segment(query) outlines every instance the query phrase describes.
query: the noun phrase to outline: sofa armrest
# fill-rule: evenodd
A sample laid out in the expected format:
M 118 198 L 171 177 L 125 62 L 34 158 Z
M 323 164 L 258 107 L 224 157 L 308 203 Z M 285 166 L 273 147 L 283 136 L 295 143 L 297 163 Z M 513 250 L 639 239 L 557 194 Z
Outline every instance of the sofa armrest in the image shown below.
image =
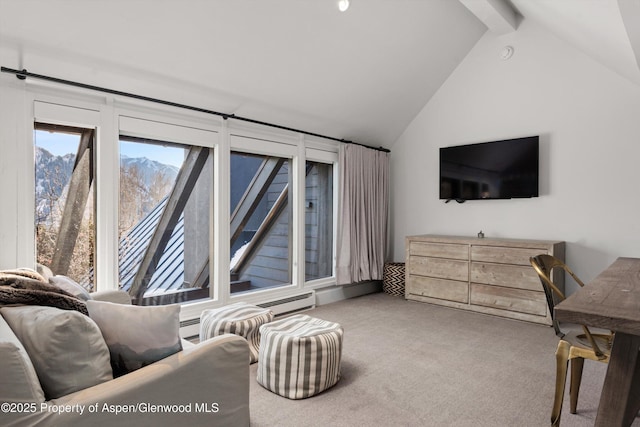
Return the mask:
M 103 291 L 99 291 L 91 293 L 90 295 L 93 300 L 110 302 L 129 305 L 131 304 L 131 299 L 130 295 L 126 292 L 121 290 L 107 290 Z
M 48 402 L 50 407 L 78 408 L 74 411 L 61 414 L 44 410 L 33 414 L 22 420 L 48 426 L 61 425 L 70 426 L 81 425 L 102 426 L 149 425 L 174 427 L 178 425 L 201 426 L 249 426 L 250 421 L 249 404 L 249 349 L 247 341 L 242 337 L 225 334 L 200 343 L 171 356 L 116 379 L 94 386 Z M 84 407 L 83 414 L 78 412 Z

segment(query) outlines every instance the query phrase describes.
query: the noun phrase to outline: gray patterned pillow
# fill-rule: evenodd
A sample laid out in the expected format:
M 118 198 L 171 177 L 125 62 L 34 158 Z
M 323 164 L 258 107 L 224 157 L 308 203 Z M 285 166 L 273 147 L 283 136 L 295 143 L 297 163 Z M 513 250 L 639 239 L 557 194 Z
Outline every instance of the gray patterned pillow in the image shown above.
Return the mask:
M 99 326 L 109 349 L 114 376 L 120 376 L 162 359 L 181 350 L 182 346 L 179 334 L 179 305 L 155 306 L 144 306 L 124 305 L 101 301 L 89 300 L 87 306 L 90 316 Z

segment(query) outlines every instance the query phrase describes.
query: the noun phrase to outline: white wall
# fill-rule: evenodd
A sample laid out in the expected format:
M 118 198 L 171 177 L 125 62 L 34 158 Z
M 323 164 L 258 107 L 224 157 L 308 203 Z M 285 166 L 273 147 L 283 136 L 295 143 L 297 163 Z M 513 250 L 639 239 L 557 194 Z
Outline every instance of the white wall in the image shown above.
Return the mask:
M 640 87 L 634 85 L 544 30 L 525 20 L 517 32 L 499 37 L 487 32 L 392 147 L 392 257 L 396 261 L 404 259 L 404 239 L 406 235 L 430 233 L 474 236 L 481 230 L 489 237 L 505 237 L 562 240 L 567 242 L 567 262 L 583 280 L 589 281 L 619 256 L 640 257 Z M 529 199 L 474 201 L 458 204 L 438 200 L 438 147 L 540 134 L 540 197 Z M 499 53 L 505 45 L 512 45 L 516 51 L 510 60 L 502 60 Z M 569 294 L 576 289 L 572 284 L 567 286 Z

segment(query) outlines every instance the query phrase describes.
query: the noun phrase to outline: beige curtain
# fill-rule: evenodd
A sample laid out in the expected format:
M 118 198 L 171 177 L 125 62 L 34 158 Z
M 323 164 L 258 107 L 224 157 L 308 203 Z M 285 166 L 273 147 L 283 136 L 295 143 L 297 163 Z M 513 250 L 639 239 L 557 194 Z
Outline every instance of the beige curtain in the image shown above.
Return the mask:
M 342 144 L 339 156 L 340 174 L 337 255 L 337 284 L 347 284 L 370 280 L 382 280 L 387 242 L 387 230 L 389 199 L 389 153 L 352 144 Z

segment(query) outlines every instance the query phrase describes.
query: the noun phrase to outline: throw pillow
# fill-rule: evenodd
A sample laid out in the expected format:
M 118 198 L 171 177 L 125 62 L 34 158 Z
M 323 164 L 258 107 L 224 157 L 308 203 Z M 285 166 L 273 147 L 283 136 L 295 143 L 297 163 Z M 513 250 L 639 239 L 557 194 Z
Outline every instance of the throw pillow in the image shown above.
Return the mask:
M 85 388 L 113 379 L 108 348 L 97 325 L 88 317 L 76 311 L 40 306 L 15 306 L 0 308 L 0 312 L 26 350 L 36 371 L 47 400 L 55 399 Z
M 42 264 L 37 263 L 36 267 L 36 271 L 43 277 L 45 281 L 48 281 L 50 277 L 54 276 L 52 270 L 48 267 Z
M 74 296 L 85 301 L 91 299 L 90 293 L 83 287 L 78 283 L 66 276 L 62 275 L 56 275 L 49 278 L 49 283 L 50 283 L 60 288 Z
M 88 300 L 87 305 L 89 316 L 99 325 L 111 354 L 111 360 L 114 376 L 119 376 L 155 362 L 177 352 L 182 349 L 181 340 L 179 334 L 179 305 L 155 306 L 143 306 L 125 305 L 102 301 Z
M 1 315 L 0 316 L 0 360 L 2 360 L 2 375 L 0 375 L 0 402 L 34 402 L 41 403 L 45 399 L 43 391 L 35 370 L 27 352 L 22 344 Z

